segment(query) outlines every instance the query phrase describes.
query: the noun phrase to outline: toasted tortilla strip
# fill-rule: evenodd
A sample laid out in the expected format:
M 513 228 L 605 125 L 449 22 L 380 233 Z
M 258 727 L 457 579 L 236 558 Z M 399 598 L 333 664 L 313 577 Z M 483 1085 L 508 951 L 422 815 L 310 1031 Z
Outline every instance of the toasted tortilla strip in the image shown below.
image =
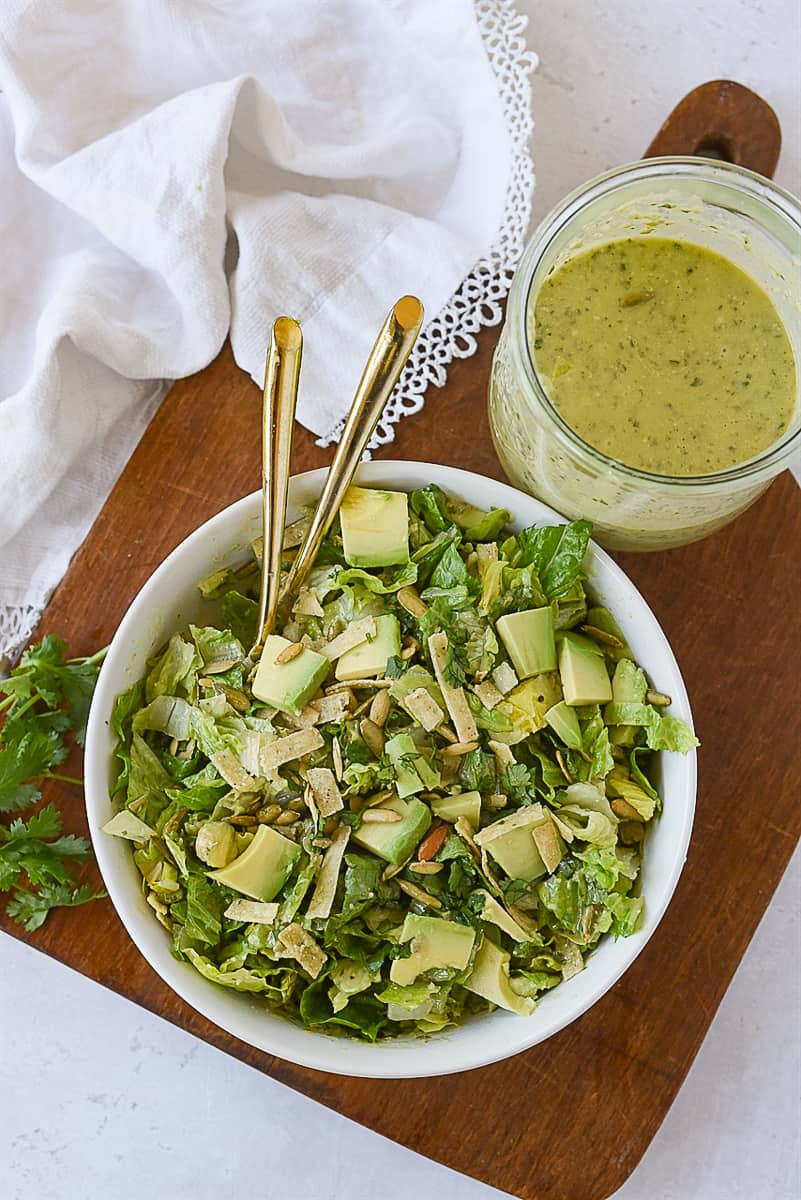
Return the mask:
M 344 803 L 335 776 L 329 768 L 312 768 L 307 771 L 306 777 L 314 795 L 319 813 L 324 817 L 330 816 L 344 808 Z
M 321 748 L 324 744 L 324 740 L 318 731 L 313 728 L 301 730 L 273 741 L 261 749 L 260 764 L 263 773 L 267 774 L 288 763 L 303 757 Z
M 248 773 L 237 759 L 231 750 L 226 749 L 210 756 L 210 760 L 224 780 L 235 791 L 240 792 L 255 791 L 259 789 L 255 778 Z
M 504 743 L 489 739 L 488 746 L 495 756 L 498 767 L 502 772 L 509 767 L 515 765 L 516 761 L 514 754 L 509 746 Z
M 503 700 L 503 695 L 489 679 L 474 685 L 473 690 L 476 695 L 484 707 L 491 710 Z
M 534 828 L 532 834 L 536 847 L 549 874 L 556 870 L 564 855 L 564 851 L 555 826 L 553 822 L 549 821 Z
M 428 646 L 436 678 L 442 692 L 445 703 L 460 742 L 471 742 L 478 739 L 478 730 L 467 701 L 464 691 L 461 687 L 453 688 L 444 677 L 448 654 L 448 635 L 440 631 L 428 637 Z
M 404 701 L 404 706 L 413 718 L 427 731 L 432 731 L 442 724 L 445 718 L 445 713 L 425 688 L 421 687 L 408 693 Z
M 574 834 L 571 828 L 559 818 L 557 814 L 550 810 L 550 817 L 565 842 L 570 843 L 574 840 Z
M 333 835 L 331 844 L 326 851 L 318 873 L 316 884 L 306 915 L 309 919 L 327 918 L 330 914 L 337 888 L 342 861 L 350 837 L 351 829 L 341 824 Z
M 350 690 L 346 689 L 322 697 L 312 702 L 309 707 L 315 710 L 319 714 L 317 723 L 322 724 L 339 722 L 347 715 L 354 695 Z
M 224 916 L 234 920 L 246 921 L 252 923 L 271 925 L 275 922 L 279 909 L 279 904 L 272 902 L 263 902 L 241 899 L 233 900 L 224 913 Z
M 293 614 L 322 618 L 325 614 L 322 606 L 316 595 L 310 590 L 306 588 L 302 588 L 298 594 L 297 598 L 292 607 Z
M 374 617 L 366 617 L 350 622 L 345 630 L 328 643 L 321 646 L 319 652 L 332 661 L 336 660 L 348 651 L 375 637 L 377 632 L 376 623 Z
M 295 959 L 312 978 L 316 979 L 327 960 L 327 955 L 321 948 L 312 936 L 301 927 L 297 922 L 293 922 L 278 934 L 278 942 L 282 948 L 281 957 L 287 957 Z

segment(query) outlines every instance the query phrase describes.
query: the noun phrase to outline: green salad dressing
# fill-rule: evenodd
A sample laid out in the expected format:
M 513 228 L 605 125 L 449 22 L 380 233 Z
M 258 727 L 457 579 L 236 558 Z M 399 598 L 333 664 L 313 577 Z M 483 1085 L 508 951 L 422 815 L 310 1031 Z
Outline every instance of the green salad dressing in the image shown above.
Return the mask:
M 544 280 L 529 316 L 529 335 L 536 365 L 549 398 L 566 423 L 588 443 L 624 464 L 654 473 L 679 476 L 701 475 L 728 469 L 771 447 L 787 429 L 793 413 L 796 386 L 794 357 L 787 332 L 769 296 L 746 273 L 723 256 L 702 247 L 674 239 L 637 237 L 606 243 L 571 258 Z

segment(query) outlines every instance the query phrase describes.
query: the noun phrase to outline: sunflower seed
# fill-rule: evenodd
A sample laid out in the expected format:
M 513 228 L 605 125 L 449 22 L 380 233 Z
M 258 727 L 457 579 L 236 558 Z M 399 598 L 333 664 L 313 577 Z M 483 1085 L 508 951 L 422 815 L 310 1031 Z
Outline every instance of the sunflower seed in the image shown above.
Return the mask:
M 673 702 L 669 695 L 650 690 L 646 691 L 646 699 L 648 703 L 658 707 L 667 707 Z
M 370 688 L 380 689 L 381 688 L 388 688 L 392 685 L 392 680 L 384 678 L 363 678 L 334 683 L 328 686 L 326 690 L 326 694 L 331 694 L 353 688 L 359 689 Z
M 236 660 L 228 659 L 220 659 L 206 664 L 204 669 L 206 675 L 210 676 L 227 672 L 236 665 Z
M 374 724 L 380 728 L 384 725 L 389 714 L 391 704 L 389 694 L 386 690 L 381 690 L 374 695 L 370 703 L 369 714 L 369 718 Z
M 391 864 L 385 868 L 380 877 L 382 882 L 386 882 L 393 878 L 408 866 L 411 860 L 408 857 L 403 863 L 395 865 Z
M 367 717 L 360 722 L 360 731 L 363 739 L 372 753 L 379 759 L 384 752 L 385 738 L 382 729 Z
M 428 907 L 436 909 L 441 909 L 442 905 L 441 901 L 413 883 L 405 880 L 398 879 L 397 882 L 402 891 L 412 899 Z
M 250 701 L 244 693 L 236 689 L 223 685 L 222 690 L 228 703 L 238 712 L 247 712 L 250 708 Z
M 422 600 L 415 589 L 409 585 L 400 589 L 397 594 L 398 603 L 408 612 L 415 617 L 422 617 L 428 610 L 427 606 Z
M 227 823 L 233 827 L 245 829 L 255 827 L 258 823 L 257 817 L 247 814 L 238 814 L 227 817 Z
M 364 810 L 362 814 L 362 823 L 394 823 L 399 822 L 403 819 L 401 814 L 389 809 L 374 808 Z
M 594 640 L 616 648 L 624 648 L 624 643 L 617 636 L 604 630 L 589 624 L 585 624 L 581 626 L 582 631 Z
M 287 826 L 295 824 L 300 818 L 298 813 L 291 811 L 284 811 L 275 819 L 274 824 L 277 826 Z
M 479 745 L 479 741 L 469 741 L 467 742 L 457 742 L 441 748 L 440 753 L 443 756 L 460 757 L 478 749 Z
M 339 739 L 334 737 L 332 743 L 332 755 L 335 775 L 337 780 L 341 782 L 343 775 L 343 759 Z
M 257 815 L 259 823 L 264 824 L 271 824 L 275 822 L 276 818 L 282 814 L 283 810 L 281 806 L 277 804 L 270 804 L 260 810 Z
M 555 753 L 556 760 L 559 767 L 568 784 L 572 784 L 575 780 L 568 769 L 561 751 L 557 749 Z
M 282 649 L 275 659 L 276 664 L 283 664 L 289 662 L 302 653 L 303 647 L 301 643 L 297 642 L 289 645 Z
M 363 808 L 371 808 L 386 802 L 389 799 L 395 795 L 395 788 L 387 788 L 363 799 Z
M 416 874 L 425 875 L 433 875 L 437 874 L 443 870 L 444 864 L 440 862 L 430 861 L 418 861 L 410 864 L 408 869 Z

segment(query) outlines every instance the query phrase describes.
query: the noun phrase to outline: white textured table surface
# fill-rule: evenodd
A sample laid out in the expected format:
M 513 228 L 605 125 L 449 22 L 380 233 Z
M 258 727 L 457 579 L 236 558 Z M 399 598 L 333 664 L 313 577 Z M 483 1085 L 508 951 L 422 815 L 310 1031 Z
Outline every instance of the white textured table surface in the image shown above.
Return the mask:
M 325 1110 L 9 938 L 3 938 L 0 987 L 0 1195 L 11 1200 L 135 1200 L 154 1195 L 203 1200 L 242 1194 L 257 1200 L 431 1200 L 490 1200 L 503 1194 L 447 1171 Z M 619 162 L 638 157 L 673 104 L 691 87 L 710 78 L 731 77 L 753 87 L 775 105 L 786 139 L 777 179 L 795 191 L 799 184 L 799 15 L 796 0 L 678 0 L 670 5 L 638 0 L 521 0 L 518 6 L 532 17 L 528 38 L 542 60 L 534 82 L 537 218 L 581 180 Z M 741 966 L 678 1099 L 646 1156 L 615 1200 L 795 1200 L 801 1191 L 799 1079 L 801 853 L 797 853 Z

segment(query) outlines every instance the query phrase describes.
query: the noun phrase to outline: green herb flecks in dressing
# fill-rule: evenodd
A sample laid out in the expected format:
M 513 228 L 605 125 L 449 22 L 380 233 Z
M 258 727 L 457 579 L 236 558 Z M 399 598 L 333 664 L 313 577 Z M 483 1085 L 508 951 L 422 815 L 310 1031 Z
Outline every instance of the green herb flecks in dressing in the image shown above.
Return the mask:
M 529 312 L 529 334 L 536 366 L 550 400 L 566 423 L 588 443 L 624 464 L 654 473 L 681 476 L 701 475 L 727 469 L 772 446 L 789 427 L 795 401 L 795 364 L 788 334 L 770 298 L 748 275 L 723 256 L 696 245 L 671 239 L 638 237 L 608 243 L 572 257 L 545 279 Z

